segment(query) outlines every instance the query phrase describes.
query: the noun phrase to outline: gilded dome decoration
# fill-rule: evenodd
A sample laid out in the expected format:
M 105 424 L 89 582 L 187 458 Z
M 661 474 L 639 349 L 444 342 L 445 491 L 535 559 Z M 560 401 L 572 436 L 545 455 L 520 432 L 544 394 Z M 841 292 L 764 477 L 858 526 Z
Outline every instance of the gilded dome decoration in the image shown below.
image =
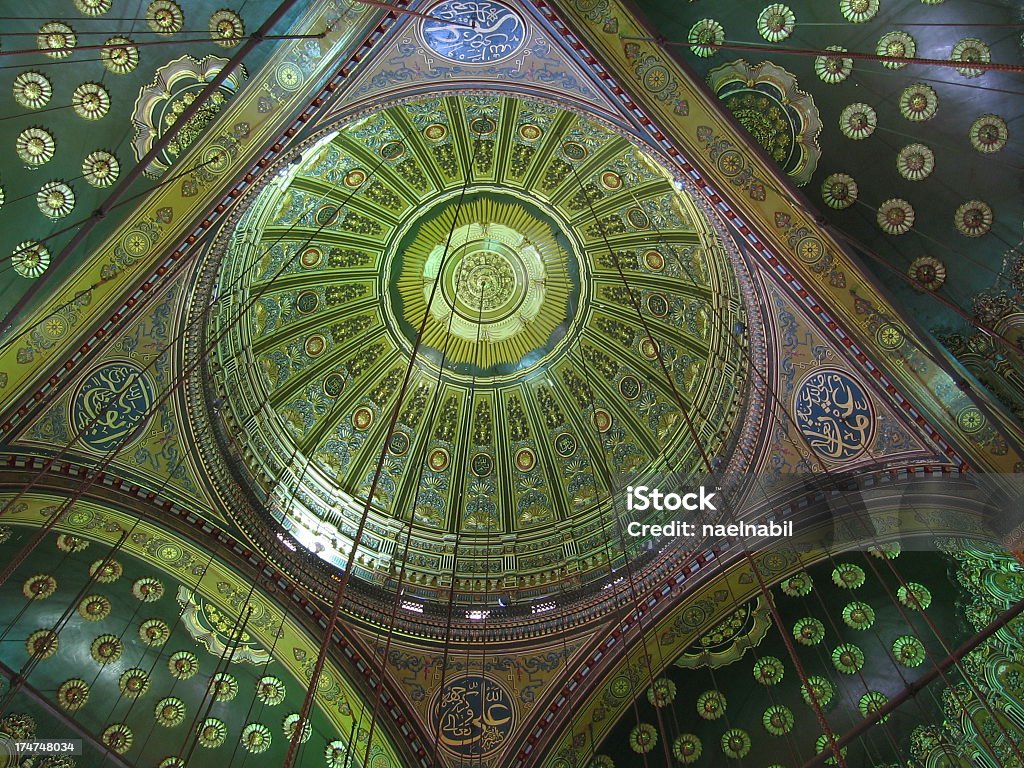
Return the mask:
M 1005 147 L 1009 134 L 1006 121 L 998 115 L 988 114 L 979 117 L 973 122 L 969 132 L 969 138 L 973 147 L 979 152 L 986 154 L 997 152 Z
M 15 143 L 16 150 L 19 158 L 29 166 L 38 166 L 44 164 L 53 158 L 56 148 L 54 137 L 47 129 L 38 126 L 34 126 L 25 129 L 19 133 Z
M 873 107 L 865 103 L 853 103 L 843 109 L 840 115 L 839 126 L 845 137 L 854 140 L 861 140 L 867 138 L 873 134 L 877 126 L 877 114 Z
M 914 122 L 926 121 L 934 117 L 938 108 L 938 96 L 932 87 L 923 83 L 916 83 L 904 89 L 899 100 L 900 113 L 908 120 Z
M 856 202 L 859 192 L 856 182 L 850 175 L 842 173 L 835 173 L 826 178 L 822 186 L 822 197 L 825 203 L 831 208 L 840 209 L 848 208 Z
M 990 231 L 994 218 L 992 208 L 985 202 L 981 200 L 970 200 L 959 206 L 954 215 L 954 223 L 958 231 L 966 237 L 981 237 Z
M 916 56 L 917 49 L 915 40 L 911 35 L 901 30 L 896 30 L 885 33 L 880 39 L 876 47 L 876 54 L 892 59 L 897 58 L 912 58 Z M 905 62 L 888 60 L 882 62 L 882 66 L 891 69 L 900 69 L 906 66 Z
M 67 58 L 77 44 L 77 36 L 70 26 L 62 22 L 53 21 L 42 25 L 37 36 L 37 46 L 46 56 L 56 59 Z
M 773 3 L 763 9 L 759 15 L 757 24 L 759 34 L 769 42 L 780 42 L 790 36 L 795 28 L 796 18 L 792 10 L 783 3 Z
M 833 54 L 815 57 L 814 68 L 815 72 L 822 81 L 829 84 L 841 83 L 849 77 L 853 69 L 853 59 Z M 835 45 L 827 46 L 826 50 L 840 54 L 847 51 L 846 47 Z
M 171 35 L 181 31 L 184 24 L 184 14 L 180 6 L 172 0 L 154 0 L 148 7 L 146 13 L 147 24 L 153 32 L 163 35 Z
M 230 48 L 236 46 L 244 37 L 244 23 L 238 14 L 228 9 L 221 9 L 212 14 L 209 21 L 209 29 L 211 38 L 221 47 Z
M 853 23 L 862 23 L 872 20 L 878 11 L 880 3 L 879 0 L 840 0 L 840 10 L 845 19 Z
M 65 217 L 73 210 L 76 198 L 72 188 L 65 182 L 56 180 L 45 183 L 36 194 L 36 201 L 39 209 L 47 218 L 58 219 Z
M 75 112 L 79 117 L 88 120 L 98 120 L 104 117 L 109 111 L 111 104 L 111 100 L 109 92 L 102 84 L 89 82 L 76 87 L 72 95 L 72 105 Z
M 935 156 L 931 148 L 919 143 L 913 143 L 902 148 L 899 152 L 897 158 L 897 169 L 902 177 L 911 181 L 919 181 L 928 177 L 935 168 Z
M 57 702 L 60 707 L 70 712 L 76 711 L 82 707 L 88 702 L 90 691 L 90 687 L 87 681 L 77 678 L 64 681 L 57 689 Z
M 543 583 L 554 526 L 596 525 L 608 474 L 643 477 L 665 456 L 698 475 L 706 469 L 673 399 L 678 392 L 695 412 L 718 414 L 708 450 L 717 456 L 733 425 L 723 419 L 741 399 L 744 359 L 728 331 L 743 317 L 735 268 L 704 213 L 651 156 L 603 124 L 551 106 L 495 96 L 463 96 L 408 103 L 371 114 L 315 140 L 272 186 L 254 193 L 254 203 L 237 225 L 260 233 L 264 254 L 226 242 L 212 253 L 209 277 L 224 286 L 246 282 L 246 321 L 231 328 L 218 345 L 214 392 L 230 422 L 247 420 L 248 402 L 268 402 L 267 419 L 248 428 L 255 450 L 242 482 L 269 475 L 268 521 L 332 566 L 342 567 L 368 496 L 377 459 L 387 445 L 356 572 L 363 581 L 387 585 L 392 556 L 382 542 L 402 519 L 414 521 L 406 578 L 429 591 L 443 574 L 437 554 L 446 536 L 458 531 L 465 546 L 484 546 L 489 536 L 514 534 L 521 554 L 519 589 Z M 602 577 L 600 537 L 578 541 L 585 580 Z M 242 348 L 256 352 L 253 366 L 228 365 Z M 413 368 L 392 429 L 388 429 L 410 360 Z M 308 456 L 310 468 L 301 479 L 292 470 L 295 455 Z M 495 581 L 465 578 L 462 589 L 494 589 Z M 495 144 L 507 139 L 506 162 L 499 163 Z M 716 374 L 722 364 L 736 367 L 736 378 Z M 659 360 L 673 372 L 669 386 Z M 618 446 L 605 456 L 602 440 Z
M 933 291 L 937 290 L 944 284 L 947 273 L 945 265 L 937 259 L 930 256 L 919 256 L 912 261 L 908 269 L 908 275 L 924 290 Z
M 703 58 L 711 57 L 718 52 L 718 46 L 725 42 L 725 32 L 723 26 L 715 20 L 706 18 L 699 21 L 693 25 L 689 31 L 687 39 L 690 46 L 690 51 L 696 56 Z
M 107 40 L 100 52 L 100 59 L 106 69 L 112 73 L 121 75 L 130 73 L 137 67 L 140 59 L 138 48 L 129 38 L 121 36 L 114 36 Z
M 35 71 L 25 71 L 16 76 L 13 85 L 13 95 L 18 104 L 27 109 L 41 109 L 49 103 L 53 93 L 53 85 L 47 76 Z
M 50 264 L 50 252 L 44 245 L 35 241 L 26 241 L 19 244 L 14 250 L 11 257 L 11 263 L 16 273 L 27 278 L 36 278 L 43 274 Z
M 242 729 L 240 741 L 243 747 L 248 751 L 255 754 L 264 752 L 270 748 L 272 740 L 272 732 L 267 726 L 261 723 L 249 723 Z M 330 760 L 328 757 L 328 762 L 330 765 Z
M 809 182 L 817 166 L 821 151 L 818 141 L 821 123 L 813 98 L 798 87 L 795 76 L 769 62 L 763 62 L 755 67 L 740 59 L 714 69 L 708 75 L 709 85 L 723 103 L 769 155 L 800 186 Z
M 877 221 L 880 228 L 889 235 L 901 235 L 909 231 L 913 225 L 915 218 L 914 208 L 905 200 L 897 198 L 893 198 L 882 203 L 877 212 Z
M 991 53 L 988 45 L 979 39 L 975 38 L 966 38 L 957 42 L 953 47 L 950 57 L 951 61 L 968 63 L 977 62 L 987 63 L 991 61 Z M 965 77 L 972 78 L 981 76 L 986 70 L 977 67 L 963 66 L 956 68 L 958 73 Z
M 74 0 L 75 8 L 84 15 L 89 16 L 100 16 L 108 12 L 112 6 L 112 0 Z

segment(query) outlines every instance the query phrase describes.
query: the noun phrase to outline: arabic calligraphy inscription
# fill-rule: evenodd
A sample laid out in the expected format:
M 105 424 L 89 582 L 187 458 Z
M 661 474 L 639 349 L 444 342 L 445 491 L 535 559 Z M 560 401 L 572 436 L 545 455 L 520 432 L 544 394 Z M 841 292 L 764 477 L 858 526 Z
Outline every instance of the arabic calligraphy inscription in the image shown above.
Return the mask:
M 448 682 L 435 697 L 431 710 L 436 730 L 439 734 L 441 746 L 463 757 L 480 757 L 494 752 L 503 746 L 514 726 L 515 712 L 513 701 L 507 690 L 495 680 L 478 674 L 467 674 L 455 678 Z
M 869 398 L 860 384 L 844 372 L 833 370 L 818 370 L 807 376 L 798 388 L 794 403 L 794 417 L 809 446 L 822 458 L 831 461 L 844 461 L 856 457 L 868 447 L 874 428 L 874 415 Z
M 73 401 L 71 419 L 74 429 L 80 434 L 82 442 L 96 451 L 106 452 L 116 447 L 124 441 L 139 437 L 141 433 L 133 434 L 139 424 L 146 416 L 154 401 L 153 389 L 148 377 L 138 366 L 128 362 L 116 362 L 107 364 L 95 370 L 86 378 Z
M 513 10 L 493 0 L 445 0 L 429 10 L 430 19 L 423 20 L 421 31 L 425 44 L 438 55 L 453 62 L 477 64 L 493 63 L 514 55 L 523 45 L 527 34 L 523 18 Z

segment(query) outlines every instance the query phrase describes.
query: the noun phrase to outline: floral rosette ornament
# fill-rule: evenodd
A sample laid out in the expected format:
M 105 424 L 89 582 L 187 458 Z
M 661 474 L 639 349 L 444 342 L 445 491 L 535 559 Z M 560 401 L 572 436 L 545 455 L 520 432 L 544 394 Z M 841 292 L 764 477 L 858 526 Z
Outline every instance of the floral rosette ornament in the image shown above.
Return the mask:
M 197 733 L 197 743 L 204 748 L 211 749 L 219 747 L 224 743 L 227 735 L 227 726 L 221 719 L 209 717 L 199 727 Z
M 725 696 L 717 690 L 710 690 L 702 693 L 698 698 L 696 704 L 697 713 L 703 719 L 712 721 L 720 718 L 725 712 L 727 704 Z
M 777 684 L 783 679 L 784 673 L 784 666 L 780 659 L 773 656 L 764 656 L 756 661 L 753 667 L 753 675 L 755 680 L 762 685 L 769 686 Z
M 728 757 L 734 759 L 740 759 L 744 757 L 749 753 L 751 746 L 751 738 L 747 732 L 738 728 L 731 728 L 724 733 L 720 739 L 720 743 L 723 753 Z
M 812 591 L 813 583 L 810 575 L 805 572 L 800 572 L 786 579 L 780 584 L 780 588 L 785 595 L 792 597 L 803 597 L 807 595 Z
M 86 681 L 78 678 L 74 678 L 65 681 L 57 688 L 57 701 L 60 707 L 68 711 L 72 712 L 76 711 L 85 705 L 89 699 L 90 687 Z
M 689 31 L 687 39 L 692 53 L 696 56 L 706 58 L 713 56 L 718 50 L 717 46 L 723 44 L 725 39 L 725 31 L 721 24 L 713 19 L 706 18 L 700 20 L 693 25 Z
M 272 740 L 272 732 L 267 726 L 261 723 L 249 723 L 242 730 L 240 741 L 242 745 L 248 752 L 256 754 L 264 752 L 270 748 Z M 331 765 L 330 757 L 328 756 L 327 763 Z
M 146 577 L 137 580 L 133 583 L 132 590 L 132 596 L 143 602 L 154 602 L 160 599 L 164 593 L 164 586 L 160 581 L 154 578 Z
M 657 743 L 657 732 L 653 725 L 646 723 L 640 723 L 631 730 L 629 736 L 629 744 L 632 750 L 639 754 L 645 754 L 651 751 Z
M 702 743 L 699 737 L 691 733 L 685 733 L 678 736 L 673 742 L 672 751 L 673 755 L 678 762 L 685 764 L 691 764 L 697 761 L 700 757 L 702 753 Z
M 146 645 L 150 647 L 157 647 L 161 646 L 166 642 L 170 635 L 170 630 L 168 626 L 164 621 L 155 618 L 146 620 L 140 625 L 139 632 L 140 640 Z
M 853 589 L 861 587 L 865 582 L 865 574 L 862 568 L 856 565 L 849 563 L 841 563 L 832 571 L 832 579 L 836 586 L 848 589 Z
M 828 84 L 837 84 L 846 80 L 853 71 L 853 58 L 836 55 L 816 56 L 814 64 L 814 71 L 821 80 Z M 839 54 L 847 52 L 846 48 L 836 45 L 825 47 L 825 50 Z
M 769 42 L 780 42 L 790 36 L 795 28 L 796 18 L 792 10 L 787 6 L 781 3 L 773 3 L 762 10 L 758 17 L 757 24 L 758 31 L 762 38 Z
M 832 734 L 831 740 L 827 734 L 823 734 L 817 738 L 815 745 L 815 752 L 820 753 L 825 752 L 831 755 L 824 760 L 825 765 L 837 765 L 838 763 L 835 756 L 832 744 L 834 740 L 838 741 L 840 735 Z M 847 750 L 845 746 L 838 749 L 841 758 L 845 761 Z
M 825 633 L 825 628 L 823 623 L 818 619 L 811 617 L 805 617 L 800 619 L 795 623 L 793 631 L 794 639 L 803 645 L 808 646 L 812 646 L 819 643 L 823 640 Z
M 863 23 L 872 19 L 878 12 L 880 3 L 879 0 L 841 0 L 840 5 L 840 10 L 845 19 L 853 23 Z
M 973 122 L 969 132 L 969 139 L 974 149 L 984 154 L 994 153 L 1003 149 L 1008 141 L 1008 129 L 1006 121 L 997 115 L 987 114 L 979 117 Z
M 122 723 L 116 723 L 107 727 L 101 734 L 101 740 L 104 745 L 108 747 L 114 752 L 118 754 L 125 754 L 131 747 L 134 742 L 134 736 L 130 727 Z
M 886 233 L 892 235 L 902 235 L 909 231 L 912 227 L 916 217 L 913 207 L 905 199 L 893 198 L 882 203 L 877 212 L 876 218 L 879 226 Z
M 924 662 L 926 655 L 924 646 L 918 638 L 912 635 L 902 635 L 893 642 L 892 648 L 893 654 L 897 661 L 904 666 L 912 668 L 919 666 Z
M 914 582 L 908 582 L 907 584 L 899 587 L 897 591 L 897 598 L 902 605 L 912 610 L 926 610 L 931 604 L 932 600 L 932 596 L 930 592 L 924 585 Z
M 875 613 L 872 607 L 865 602 L 854 601 L 845 606 L 842 614 L 844 623 L 851 628 L 857 630 L 867 630 L 874 624 L 875 618 Z
M 986 63 L 991 62 L 991 53 L 988 45 L 978 38 L 966 38 L 959 41 L 954 45 L 950 57 L 951 61 L 967 63 L 975 62 Z M 983 68 L 964 66 L 956 68 L 958 73 L 967 78 L 973 78 L 981 76 L 985 72 Z
M 791 710 L 787 706 L 775 704 L 769 707 L 764 713 L 762 720 L 763 726 L 768 733 L 774 736 L 781 736 L 790 732 L 795 724 L 795 719 Z
M 880 38 L 876 48 L 877 55 L 893 59 L 907 59 L 916 57 L 916 42 L 912 36 L 905 32 L 898 30 L 886 33 Z M 882 66 L 891 69 L 900 69 L 906 66 L 906 62 L 896 61 L 883 61 Z
M 904 118 L 913 122 L 921 122 L 929 120 L 936 114 L 938 106 L 938 97 L 934 89 L 923 83 L 915 83 L 904 89 L 899 100 L 899 109 Z
M 873 107 L 865 103 L 858 102 L 849 105 L 843 109 L 840 115 L 839 126 L 844 136 L 852 140 L 864 140 L 873 134 L 878 124 L 877 114 Z
M 934 257 L 922 256 L 913 260 L 908 269 L 908 274 L 920 290 L 934 291 L 941 287 L 945 281 L 947 273 L 945 265 Z
M 825 677 L 818 675 L 813 675 L 807 678 L 807 684 L 801 684 L 801 695 L 804 700 L 809 706 L 813 706 L 812 700 L 817 702 L 818 706 L 825 707 L 831 702 L 833 695 L 833 686 Z
M 22 589 L 23 596 L 31 600 L 45 600 L 54 594 L 57 588 L 57 581 L 52 575 L 46 574 L 37 574 L 28 578 L 24 583 Z
M 18 104 L 27 109 L 41 109 L 48 104 L 53 94 L 52 82 L 44 74 L 34 71 L 25 71 L 16 76 L 13 85 L 13 96 Z
M 113 583 L 119 579 L 123 573 L 123 566 L 115 560 L 101 559 L 93 562 L 89 567 L 88 572 L 90 577 L 94 577 L 97 582 L 105 584 Z
M 179 680 L 185 680 L 194 676 L 198 671 L 199 665 L 197 657 L 192 653 L 185 651 L 180 651 L 171 655 L 168 661 L 168 670 L 172 677 Z
M 104 596 L 100 595 L 91 595 L 82 599 L 79 604 L 77 609 L 78 613 L 83 619 L 93 622 L 100 621 L 106 618 L 110 615 L 112 608 L 110 600 Z
M 176 697 L 167 697 L 160 700 L 156 705 L 154 712 L 154 716 L 157 723 L 163 727 L 174 727 L 183 722 L 186 714 L 186 708 L 184 702 L 180 699 Z
M 888 698 L 883 694 L 877 691 L 869 691 L 860 697 L 858 704 L 858 710 L 863 717 L 868 717 L 875 713 L 888 703 Z M 878 719 L 878 723 L 883 723 L 889 719 L 889 714 Z
M 291 740 L 296 730 L 300 717 L 299 713 L 292 713 L 285 717 L 282 724 L 283 731 L 286 739 Z M 299 738 L 300 743 L 307 743 L 312 733 L 312 726 L 307 716 L 303 724 Z
M 822 184 L 822 199 L 829 207 L 838 210 L 849 208 L 857 200 L 859 192 L 857 184 L 854 178 L 844 173 L 835 173 L 828 176 Z
M 654 706 L 659 708 L 664 707 L 670 704 L 674 701 L 677 691 L 676 684 L 671 680 L 667 678 L 657 678 L 647 691 L 647 697 L 649 702 Z
M 257 682 L 256 691 L 257 698 L 264 704 L 268 706 L 275 706 L 280 704 L 284 701 L 286 694 L 285 684 L 278 678 L 271 676 L 264 676 Z
M 85 539 L 69 534 L 60 534 L 56 540 L 56 545 L 58 550 L 67 553 L 71 553 L 83 551 L 89 546 L 89 541 Z
M 890 542 L 877 545 L 870 546 L 868 550 L 871 555 L 877 559 L 883 559 L 894 560 L 898 558 L 902 552 L 902 548 L 900 542 Z
M 899 152 L 897 158 L 897 170 L 903 178 L 912 181 L 919 181 L 928 177 L 935 168 L 935 156 L 933 150 L 923 144 L 913 143 L 902 148 Z
M 954 215 L 954 223 L 959 233 L 967 237 L 981 237 L 990 231 L 994 218 L 991 207 L 982 200 L 970 200 L 958 207 Z
M 839 673 L 850 675 L 855 674 L 861 670 L 864 666 L 865 658 L 863 651 L 856 645 L 849 643 L 845 643 L 836 647 L 833 651 L 831 658 L 834 666 Z
M 118 636 L 111 634 L 103 634 L 94 639 L 90 647 L 90 653 L 93 659 L 97 664 L 104 665 L 116 662 L 122 655 L 124 648 L 123 642 Z
M 127 698 L 137 698 L 143 695 L 149 690 L 150 680 L 148 673 L 144 670 L 140 668 L 134 668 L 125 671 L 119 678 L 119 688 L 123 696 Z

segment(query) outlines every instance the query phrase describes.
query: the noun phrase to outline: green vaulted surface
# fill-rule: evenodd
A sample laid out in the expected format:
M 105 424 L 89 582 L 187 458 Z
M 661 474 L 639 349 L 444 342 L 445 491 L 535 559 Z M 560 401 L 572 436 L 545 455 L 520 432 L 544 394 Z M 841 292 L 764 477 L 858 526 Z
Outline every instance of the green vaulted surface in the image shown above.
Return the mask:
M 435 586 L 442 571 L 441 544 L 458 530 L 463 554 L 507 536 L 524 587 L 549 581 L 566 558 L 563 540 L 575 539 L 574 567 L 586 572 L 602 564 L 612 520 L 603 505 L 610 488 L 672 465 L 685 473 L 704 471 L 703 457 L 680 415 L 675 392 L 695 414 L 704 453 L 724 455 L 735 425 L 743 383 L 743 356 L 731 333 L 744 316 L 731 260 L 706 216 L 654 160 L 607 126 L 545 104 L 493 96 L 461 96 L 408 103 L 366 116 L 304 148 L 301 161 L 264 188 L 217 251 L 220 306 L 208 333 L 228 331 L 217 347 L 211 395 L 252 449 L 243 454 L 245 482 L 267 496 L 272 513 L 302 543 L 336 565 L 347 557 L 419 328 L 424 332 L 386 456 L 359 562 L 371 571 L 388 569 L 400 522 L 414 515 L 409 581 Z M 461 563 L 468 580 L 507 571 L 500 557 Z M 247 321 L 226 327 L 239 310 Z

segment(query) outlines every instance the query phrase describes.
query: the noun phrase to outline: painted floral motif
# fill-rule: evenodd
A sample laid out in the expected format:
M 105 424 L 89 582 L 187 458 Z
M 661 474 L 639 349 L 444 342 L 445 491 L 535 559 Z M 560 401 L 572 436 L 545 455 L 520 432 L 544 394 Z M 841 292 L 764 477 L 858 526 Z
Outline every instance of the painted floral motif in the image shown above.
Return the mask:
M 801 684 L 801 696 L 808 705 L 813 707 L 812 699 L 817 702 L 820 707 L 825 708 L 833 697 L 833 686 L 826 678 L 819 675 L 813 675 L 807 678 L 807 685 Z
M 827 734 L 823 734 L 818 737 L 815 743 L 815 753 L 828 752 L 831 756 L 824 760 L 826 765 L 836 765 L 837 763 L 832 745 L 833 741 L 839 739 L 839 734 L 833 732 L 831 740 Z M 838 751 L 841 757 L 845 758 L 847 751 L 847 747 L 843 746 Z
M 54 59 L 60 59 L 69 56 L 72 50 L 77 44 L 77 37 L 73 29 L 67 24 L 60 22 L 48 22 L 41 27 L 37 36 L 37 47 L 47 56 Z
M 233 700 L 237 695 L 239 688 L 237 680 L 232 676 L 226 673 L 221 672 L 214 675 L 210 683 L 210 689 L 213 693 L 213 697 L 216 701 L 223 702 L 227 702 Z
M 186 713 L 186 708 L 184 703 L 181 699 L 174 697 L 166 697 L 157 702 L 154 712 L 154 716 L 157 723 L 162 726 L 170 728 L 178 725 L 184 720 Z
M 43 600 L 48 598 L 54 594 L 57 588 L 57 581 L 52 575 L 46 574 L 36 574 L 25 581 L 22 588 L 22 595 L 28 599 L 35 600 Z
M 257 697 L 264 705 L 273 706 L 281 704 L 285 700 L 286 691 L 284 683 L 278 678 L 271 676 L 264 676 L 258 681 L 256 692 Z
M 98 120 L 102 118 L 109 112 L 111 101 L 108 90 L 102 84 L 89 82 L 76 87 L 72 95 L 72 105 L 75 112 L 79 117 L 88 120 Z
M 924 585 L 914 582 L 910 582 L 899 587 L 897 591 L 897 596 L 900 603 L 904 606 L 912 610 L 926 610 L 931 604 L 932 600 L 932 596 L 930 592 Z
M 757 21 L 758 32 L 764 39 L 770 42 L 779 42 L 789 37 L 795 28 L 796 18 L 792 10 L 787 6 L 781 3 L 773 3 L 762 10 Z
M 863 23 L 872 19 L 877 13 L 879 9 L 879 0 L 841 0 L 840 5 L 840 10 L 845 19 L 853 23 Z
M 163 595 L 165 591 L 164 585 L 157 579 L 149 577 L 145 577 L 134 581 L 132 588 L 132 595 L 137 599 L 146 603 L 158 601 Z
M 822 187 L 822 199 L 829 207 L 839 210 L 849 208 L 857 199 L 859 192 L 856 182 L 852 177 L 844 173 L 835 173 L 828 176 L 824 181 Z
M 749 753 L 751 746 L 751 739 L 748 733 L 741 729 L 735 728 L 731 728 L 724 733 L 721 737 L 720 742 L 723 753 L 728 757 L 734 759 L 739 759 L 744 757 Z
M 919 639 L 912 635 L 902 635 L 893 642 L 892 649 L 895 659 L 901 664 L 908 667 L 916 667 L 924 662 L 926 655 L 925 648 Z
M 99 150 L 91 153 L 84 158 L 82 165 L 82 173 L 87 183 L 94 187 L 102 188 L 111 186 L 119 176 L 119 163 L 116 157 L 110 152 Z
M 717 46 L 722 44 L 725 39 L 725 31 L 721 24 L 713 19 L 706 18 L 700 20 L 693 25 L 689 31 L 687 39 L 692 53 L 696 56 L 706 58 L 713 56 L 718 50 Z
M 649 702 L 656 707 L 664 707 L 672 703 L 675 698 L 677 690 L 675 682 L 667 678 L 657 678 L 647 691 L 647 697 Z
M 904 199 L 892 198 L 882 203 L 877 212 L 876 218 L 879 226 L 886 233 L 892 235 L 904 234 L 910 230 L 915 220 L 915 213 L 913 207 Z
M 876 712 L 888 703 L 888 697 L 877 691 L 869 691 L 860 697 L 858 704 L 858 710 L 863 717 L 867 717 Z M 878 720 L 879 723 L 883 723 L 889 719 L 889 715 L 885 715 Z
M 150 683 L 149 674 L 144 670 L 140 668 L 133 668 L 123 672 L 119 679 L 119 688 L 123 696 L 127 698 L 137 698 L 145 694 L 148 690 Z
M 763 726 L 768 733 L 774 736 L 782 736 L 791 731 L 794 725 L 795 721 L 794 715 L 790 709 L 783 705 L 771 705 L 764 713 L 762 720 Z
M 116 662 L 122 654 L 124 649 L 123 641 L 118 636 L 111 634 L 103 634 L 94 639 L 90 647 L 90 653 L 94 661 L 99 664 L 104 665 Z
M 329 768 L 347 768 L 346 763 L 347 751 L 344 744 L 341 740 L 333 740 L 326 745 L 324 754 L 326 763 Z M 595 759 L 600 756 L 595 756 Z M 614 763 L 611 767 L 614 768 Z
M 872 607 L 864 602 L 855 601 L 849 603 L 844 607 L 842 615 L 845 624 L 853 629 L 860 630 L 867 630 L 872 626 L 875 620 L 875 613 Z
M 16 76 L 13 85 L 13 94 L 16 101 L 19 105 L 27 109 L 40 109 L 46 106 L 52 97 L 53 89 L 51 81 L 44 75 L 35 71 L 25 71 Z
M 298 713 L 292 713 L 285 717 L 282 724 L 282 728 L 286 739 L 290 741 L 295 732 L 300 716 Z M 303 724 L 302 730 L 299 739 L 300 743 L 305 743 L 310 738 L 312 731 L 311 723 L 307 717 Z
M 928 177 L 935 168 L 935 159 L 934 152 L 924 144 L 914 143 L 903 147 L 898 154 L 897 161 L 897 169 L 901 176 L 911 181 L 919 181 Z
M 110 600 L 102 595 L 91 595 L 82 599 L 79 603 L 77 609 L 79 615 L 84 619 L 91 622 L 100 621 L 106 618 L 110 615 L 112 608 Z
M 854 674 L 860 671 L 863 667 L 865 660 L 863 652 L 858 646 L 850 643 L 845 643 L 836 647 L 833 651 L 831 658 L 834 666 L 840 673 L 847 674 Z
M 109 11 L 112 6 L 112 0 L 74 0 L 75 8 L 84 15 L 91 16 L 99 16 Z
M 773 656 L 764 656 L 756 661 L 753 667 L 753 675 L 755 680 L 762 685 L 770 686 L 779 683 L 783 678 L 785 670 L 782 661 Z
M 249 723 L 242 729 L 240 741 L 243 747 L 249 752 L 258 754 L 264 752 L 270 748 L 272 740 L 272 732 L 267 726 L 261 723 Z
M 12 253 L 11 262 L 16 273 L 27 278 L 36 278 L 43 274 L 50 264 L 50 254 L 47 248 L 37 241 L 24 241 L 15 247 Z
M 950 60 L 957 62 L 972 62 L 989 63 L 991 59 L 991 53 L 988 45 L 979 39 L 975 38 L 965 38 L 956 43 L 952 50 Z M 985 70 L 981 68 L 965 66 L 956 68 L 958 73 L 965 77 L 972 78 L 981 76 Z
M 171 675 L 177 679 L 182 680 L 188 679 L 194 676 L 198 671 L 199 665 L 197 657 L 190 652 L 184 651 L 180 651 L 173 654 L 168 660 L 168 669 Z
M 89 540 L 68 534 L 59 534 L 56 540 L 56 545 L 59 551 L 70 553 L 79 552 L 85 550 L 89 545 Z
M 228 9 L 223 9 L 215 12 L 211 15 L 208 25 L 210 36 L 217 45 L 227 48 L 237 45 L 244 38 L 244 22 L 238 14 Z
M 656 729 L 651 725 L 647 723 L 640 723 L 631 730 L 629 736 L 629 743 L 632 750 L 639 754 L 645 754 L 651 751 L 657 743 L 658 735 Z
M 42 660 L 48 659 L 54 655 L 57 651 L 59 646 L 59 638 L 56 632 L 49 629 L 40 629 L 31 633 L 26 640 L 25 645 L 27 655 L 31 658 Z
M 795 639 L 803 645 L 810 646 L 818 644 L 823 640 L 825 633 L 825 629 L 824 625 L 820 620 L 810 617 L 805 617 L 798 620 L 794 625 L 793 634 Z
M 90 687 L 86 681 L 78 678 L 74 678 L 65 681 L 57 688 L 57 701 L 60 707 L 68 711 L 72 712 L 76 711 L 85 705 L 89 699 Z
M 815 57 L 814 69 L 819 79 L 828 84 L 837 84 L 847 79 L 852 72 L 853 66 L 853 59 L 836 55 L 828 55 Z M 840 53 L 846 52 L 848 50 L 840 45 L 827 46 L 825 50 Z
M 873 107 L 865 103 L 858 102 L 849 105 L 842 110 L 839 122 L 840 129 L 844 136 L 853 140 L 864 140 L 873 134 L 877 126 L 877 114 Z
M 156 0 L 147 7 L 146 20 L 151 31 L 164 35 L 170 35 L 181 31 L 184 23 L 184 14 L 180 6 L 171 0 Z
M 810 575 L 805 572 L 800 572 L 783 581 L 780 586 L 781 589 L 784 594 L 791 597 L 800 597 L 809 595 L 813 588 L 813 583 Z
M 921 122 L 929 120 L 936 114 L 938 105 L 938 98 L 934 89 L 923 83 L 915 83 L 904 89 L 899 100 L 899 108 L 901 113 L 908 121 Z
M 931 256 L 922 256 L 913 260 L 908 269 L 908 274 L 919 289 L 930 291 L 934 291 L 941 287 L 946 278 L 947 270 L 943 263 Z
M 163 620 L 153 618 L 142 622 L 139 629 L 139 636 L 141 641 L 149 647 L 158 647 L 163 645 L 168 639 L 170 634 L 170 630 L 168 626 Z
M 904 59 L 916 57 L 916 41 L 912 36 L 902 30 L 897 30 L 886 33 L 880 38 L 876 48 L 876 55 Z M 894 61 L 883 61 L 882 66 L 891 69 L 900 69 L 906 66 L 906 62 Z
M 100 51 L 100 59 L 106 69 L 114 74 L 122 75 L 130 73 L 138 66 L 140 58 L 138 49 L 131 39 L 123 36 L 115 36 L 108 39 Z
M 984 154 L 988 154 L 1000 151 L 1004 148 L 1008 140 L 1008 129 L 1006 121 L 994 114 L 987 114 L 979 117 L 973 122 L 969 132 L 969 138 L 973 147 L 978 151 Z
M 698 715 L 706 720 L 717 720 L 724 714 L 727 706 L 727 702 L 725 696 L 718 691 L 714 690 L 704 691 L 698 698 L 696 705 Z
M 865 582 L 865 575 L 864 571 L 861 567 L 851 563 L 841 563 L 836 566 L 832 573 L 832 579 L 836 586 L 849 589 L 853 589 L 861 587 Z
M 134 741 L 134 736 L 132 731 L 126 724 L 120 723 L 116 723 L 107 727 L 101 734 L 101 741 L 114 752 L 118 754 L 125 754 L 131 747 Z
M 695 762 L 700 758 L 702 751 L 702 743 L 700 739 L 697 735 L 690 733 L 685 733 L 677 736 L 673 742 L 672 751 L 674 758 L 684 764 L 691 764 Z
M 994 218 L 992 208 L 982 200 L 972 200 L 960 205 L 954 215 L 954 223 L 959 233 L 968 237 L 981 237 L 990 231 Z
M 88 573 L 90 577 L 95 576 L 95 581 L 106 584 L 112 583 L 118 580 L 123 573 L 123 566 L 116 560 L 101 559 L 93 562 L 89 567 Z
M 49 161 L 54 156 L 56 145 L 52 134 L 43 127 L 34 126 L 21 131 L 15 141 L 15 148 L 19 158 L 29 166 L 39 166 Z
M 227 734 L 227 727 L 224 722 L 216 718 L 210 718 L 206 719 L 198 728 L 197 737 L 197 743 L 204 748 L 211 749 L 220 747 L 225 741 Z
M 44 184 L 36 195 L 36 202 L 40 212 L 49 218 L 55 220 L 65 217 L 74 209 L 76 198 L 73 190 L 66 182 L 54 180 Z

